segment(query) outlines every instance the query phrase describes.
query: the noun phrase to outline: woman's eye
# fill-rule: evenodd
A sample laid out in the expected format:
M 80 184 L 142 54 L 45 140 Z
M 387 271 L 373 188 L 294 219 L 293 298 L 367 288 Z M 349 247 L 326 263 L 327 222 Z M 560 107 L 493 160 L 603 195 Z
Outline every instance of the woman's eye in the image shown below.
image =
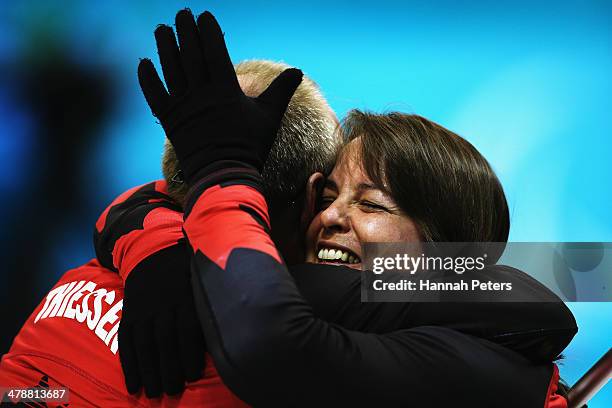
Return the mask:
M 381 205 L 367 201 L 361 201 L 360 204 L 361 205 L 366 208 L 370 210 L 387 211 L 387 208 Z

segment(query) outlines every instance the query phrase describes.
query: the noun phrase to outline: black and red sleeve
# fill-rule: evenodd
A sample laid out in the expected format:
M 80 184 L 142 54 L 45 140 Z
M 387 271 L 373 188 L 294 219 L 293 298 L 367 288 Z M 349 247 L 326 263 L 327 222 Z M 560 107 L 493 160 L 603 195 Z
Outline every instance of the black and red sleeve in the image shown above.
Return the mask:
M 119 273 L 125 281 L 135 266 L 150 256 L 164 249 L 180 244 L 184 239 L 182 231 L 183 216 L 181 207 L 168 195 L 166 181 L 160 180 L 135 187 L 118 196 L 102 213 L 96 223 L 94 234 L 94 244 L 97 258 L 102 266 Z

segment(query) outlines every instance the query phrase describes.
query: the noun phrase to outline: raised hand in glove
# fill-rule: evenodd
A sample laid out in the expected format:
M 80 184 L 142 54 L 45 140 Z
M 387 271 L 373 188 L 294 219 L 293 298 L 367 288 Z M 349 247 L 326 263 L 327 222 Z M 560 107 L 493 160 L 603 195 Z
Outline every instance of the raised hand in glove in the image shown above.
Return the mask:
M 138 68 L 139 81 L 144 95 L 153 113 L 159 120 L 174 147 L 186 181 L 191 186 L 211 170 L 201 171 L 206 167 L 215 169 L 224 168 L 219 162 L 232 161 L 247 165 L 261 171 L 276 135 L 282 118 L 290 99 L 302 78 L 302 72 L 297 69 L 288 69 L 281 73 L 262 94 L 255 98 L 248 97 L 242 92 L 226 47 L 221 29 L 211 13 L 205 12 L 198 17 L 197 25 L 190 10 L 180 10 L 176 16 L 177 44 L 172 28 L 161 25 L 154 33 L 167 90 L 160 79 L 151 61 L 145 58 L 141 61 Z

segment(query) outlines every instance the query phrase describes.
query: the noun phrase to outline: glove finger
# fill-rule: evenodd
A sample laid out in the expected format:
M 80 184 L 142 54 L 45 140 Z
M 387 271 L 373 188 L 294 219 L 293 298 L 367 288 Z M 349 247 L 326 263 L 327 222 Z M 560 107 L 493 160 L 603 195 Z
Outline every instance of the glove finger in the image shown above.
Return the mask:
M 176 16 L 175 21 L 180 50 L 180 54 L 183 68 L 189 84 L 196 87 L 201 85 L 209 80 L 203 50 L 195 21 L 193 16 L 190 10 L 185 9 L 178 12 Z
M 212 81 L 224 92 L 232 94 L 240 90 L 240 86 L 226 46 L 223 33 L 215 17 L 210 12 L 206 11 L 198 17 L 198 26 L 204 50 L 204 54 L 207 62 Z
M 165 82 L 169 93 L 176 96 L 185 94 L 187 88 L 187 81 L 181 63 L 181 59 L 174 32 L 171 27 L 164 25 L 159 25 L 155 31 L 155 37 L 160 61 Z
M 154 116 L 159 117 L 165 110 L 169 103 L 169 96 L 150 59 L 142 59 L 138 66 L 138 77 L 140 86 L 144 96 Z
M 178 394 L 183 390 L 185 381 L 178 356 L 178 348 L 177 333 L 175 325 L 175 317 L 171 311 L 167 311 L 157 317 L 155 324 L 155 337 L 159 351 L 161 380 L 164 392 L 169 395 L 174 395 Z
M 203 333 L 195 312 L 195 306 L 190 303 L 179 310 L 177 319 L 178 329 L 179 352 L 186 381 L 190 382 L 195 381 L 203 377 L 203 373 L 205 362 L 206 345 Z
M 153 331 L 153 324 L 150 322 L 138 322 L 134 328 L 134 342 L 136 350 L 141 378 L 147 398 L 156 398 L 161 396 L 161 384 L 159 368 L 159 361 L 155 339 Z
M 126 386 L 127 389 L 130 394 L 135 394 L 141 389 L 141 381 L 139 371 L 138 361 L 133 340 L 132 331 L 130 327 L 122 321 L 119 326 L 118 337 L 119 355 Z
M 295 91 L 301 82 L 302 80 L 303 74 L 301 70 L 294 68 L 290 68 L 283 71 L 268 87 L 257 99 L 260 101 L 273 106 L 278 116 L 282 117 Z

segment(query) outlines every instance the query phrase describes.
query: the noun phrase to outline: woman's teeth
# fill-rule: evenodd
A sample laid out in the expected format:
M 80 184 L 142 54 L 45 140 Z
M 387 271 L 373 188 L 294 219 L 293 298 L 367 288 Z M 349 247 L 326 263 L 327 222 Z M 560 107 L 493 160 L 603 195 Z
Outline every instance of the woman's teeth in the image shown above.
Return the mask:
M 348 252 L 336 249 L 321 248 L 317 255 L 319 260 L 329 260 L 345 262 L 351 264 L 361 263 L 359 257 L 352 255 Z

